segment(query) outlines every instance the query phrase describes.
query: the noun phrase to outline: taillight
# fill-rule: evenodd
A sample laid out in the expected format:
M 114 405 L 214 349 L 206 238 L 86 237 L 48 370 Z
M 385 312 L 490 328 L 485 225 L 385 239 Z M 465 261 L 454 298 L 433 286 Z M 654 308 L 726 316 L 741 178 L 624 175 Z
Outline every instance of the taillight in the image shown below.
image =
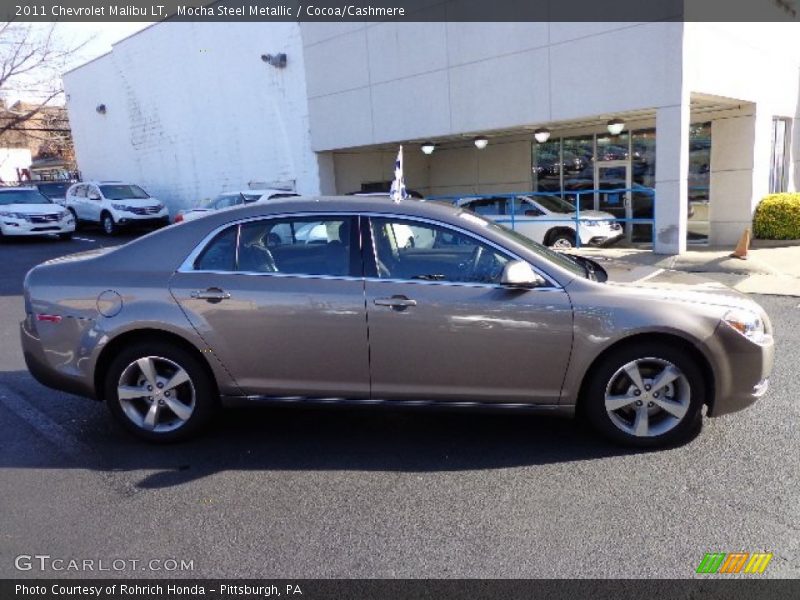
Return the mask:
M 40 314 L 36 314 L 36 320 L 41 322 L 60 323 L 62 320 L 62 316 L 58 315 L 44 314 L 38 313 Z
M 174 223 L 178 223 L 183 222 L 184 219 L 183 214 L 179 214 L 181 213 L 177 214 L 174 220 Z

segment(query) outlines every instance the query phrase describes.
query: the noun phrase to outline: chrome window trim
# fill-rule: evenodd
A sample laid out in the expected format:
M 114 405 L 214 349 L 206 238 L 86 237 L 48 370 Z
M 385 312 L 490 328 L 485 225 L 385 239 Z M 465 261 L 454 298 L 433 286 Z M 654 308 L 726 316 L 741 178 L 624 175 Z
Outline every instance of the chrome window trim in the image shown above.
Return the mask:
M 541 291 L 564 290 L 561 285 L 535 265 L 508 249 L 471 231 L 446 223 L 425 217 L 393 213 L 344 211 L 340 212 L 305 212 L 279 213 L 245 218 L 219 225 L 206 235 L 194 248 L 177 269 L 178 273 L 203 273 L 207 274 L 290 277 L 306 279 L 324 279 L 369 281 L 420 284 L 425 285 L 449 285 L 461 287 L 483 287 L 505 289 L 510 287 L 499 284 L 472 282 L 459 282 L 389 279 L 377 277 L 364 277 L 255 272 L 233 271 L 198 270 L 193 268 L 194 263 L 205 248 L 219 233 L 230 227 L 239 227 L 244 224 L 256 221 L 291 218 L 350 216 L 348 217 L 385 218 L 415 221 L 441 227 L 462 233 L 511 257 L 529 264 L 536 274 L 542 277 L 548 285 L 533 288 L 529 291 Z

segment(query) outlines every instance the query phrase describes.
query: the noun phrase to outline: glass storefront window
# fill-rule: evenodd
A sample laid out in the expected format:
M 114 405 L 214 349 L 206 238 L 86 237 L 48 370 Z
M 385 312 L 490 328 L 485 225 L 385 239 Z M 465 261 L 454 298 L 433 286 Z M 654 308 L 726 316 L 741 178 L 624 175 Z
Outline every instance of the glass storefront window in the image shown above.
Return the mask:
M 652 219 L 654 214 L 654 195 L 652 191 L 655 187 L 656 135 L 655 128 L 633 131 L 631 142 L 631 178 L 633 191 L 631 195 L 631 217 L 637 219 Z M 651 224 L 634 224 L 632 236 L 633 241 L 651 241 L 653 233 Z M 642 191 L 635 191 L 639 188 L 643 188 Z
M 688 198 L 688 222 L 687 241 L 693 243 L 707 243 L 709 232 L 710 169 L 711 135 L 711 122 L 691 124 L 690 131 Z
M 533 154 L 533 175 L 534 191 L 559 193 L 561 191 L 560 174 L 560 139 L 556 138 L 543 143 L 534 143 L 532 148 Z
M 594 136 L 583 136 L 585 137 L 563 138 L 563 161 L 564 167 L 563 188 L 564 198 L 575 206 L 579 196 L 572 192 L 594 190 Z M 593 208 L 594 199 L 592 194 L 580 194 L 580 210 L 588 210 Z

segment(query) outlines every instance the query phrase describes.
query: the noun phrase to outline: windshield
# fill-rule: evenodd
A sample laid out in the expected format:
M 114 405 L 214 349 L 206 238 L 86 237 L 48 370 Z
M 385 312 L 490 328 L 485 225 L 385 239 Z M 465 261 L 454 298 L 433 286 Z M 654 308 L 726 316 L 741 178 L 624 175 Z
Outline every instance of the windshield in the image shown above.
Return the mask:
M 554 251 L 535 241 L 501 224 L 486 219 L 469 211 L 465 211 L 460 215 L 471 220 L 478 220 L 486 227 L 502 235 L 511 239 L 541 257 L 572 273 L 581 277 L 587 277 L 586 268 L 572 259 L 567 255 Z
M 559 197 L 553 196 L 538 196 L 533 200 L 537 202 L 546 209 L 551 212 L 566 214 L 575 212 L 575 206 L 569 202 Z
M 114 185 L 101 185 L 100 189 L 104 197 L 110 200 L 139 199 L 145 199 L 150 197 L 143 189 L 136 185 L 120 184 L 116 184 Z
M 0 192 L 0 206 L 5 206 L 15 204 L 23 205 L 54 204 L 51 200 L 36 190 L 15 190 Z
M 64 198 L 66 195 L 66 191 L 70 184 L 68 183 L 47 183 L 36 185 L 39 191 L 46 196 L 50 198 Z

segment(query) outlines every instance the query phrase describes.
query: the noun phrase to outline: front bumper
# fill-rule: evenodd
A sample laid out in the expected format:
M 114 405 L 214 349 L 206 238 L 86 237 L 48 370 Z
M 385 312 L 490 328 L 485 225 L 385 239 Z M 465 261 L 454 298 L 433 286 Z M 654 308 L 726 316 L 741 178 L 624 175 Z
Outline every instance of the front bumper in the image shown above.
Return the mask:
M 115 219 L 115 223 L 120 226 L 149 227 L 158 227 L 165 226 L 170 224 L 169 215 L 167 214 L 163 216 L 144 216 L 127 213 L 119 213 L 119 217 Z
M 75 231 L 75 221 L 71 218 L 43 223 L 33 223 L 25 221 L 0 218 L 0 230 L 3 236 L 13 237 L 14 236 L 37 236 L 57 234 L 71 233 Z
M 619 230 L 605 229 L 595 229 L 581 228 L 581 240 L 584 245 L 601 246 L 607 246 L 612 244 L 622 238 L 625 232 L 620 228 Z
M 717 359 L 714 398 L 710 399 L 708 415 L 715 417 L 743 410 L 754 403 L 765 395 L 769 386 L 769 377 L 772 371 L 774 360 L 774 338 L 767 334 L 762 342 L 756 343 L 746 338 L 724 323 L 720 323 L 714 335 L 709 341 L 713 354 Z

